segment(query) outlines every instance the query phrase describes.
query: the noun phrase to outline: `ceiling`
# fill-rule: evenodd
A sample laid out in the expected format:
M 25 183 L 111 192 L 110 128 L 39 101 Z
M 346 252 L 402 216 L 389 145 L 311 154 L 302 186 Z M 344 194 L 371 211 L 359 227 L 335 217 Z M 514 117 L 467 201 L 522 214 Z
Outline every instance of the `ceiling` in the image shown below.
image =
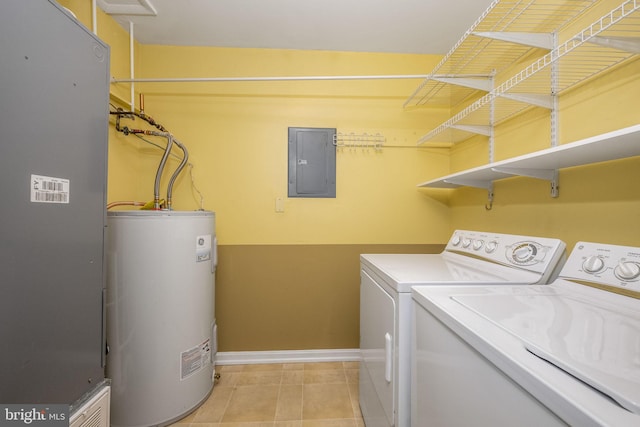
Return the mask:
M 241 0 L 97 0 L 99 6 L 128 31 L 129 22 L 133 22 L 134 36 L 137 41 L 144 44 L 318 50 L 431 54 L 445 54 L 462 37 L 465 32 L 489 6 L 492 0 Z

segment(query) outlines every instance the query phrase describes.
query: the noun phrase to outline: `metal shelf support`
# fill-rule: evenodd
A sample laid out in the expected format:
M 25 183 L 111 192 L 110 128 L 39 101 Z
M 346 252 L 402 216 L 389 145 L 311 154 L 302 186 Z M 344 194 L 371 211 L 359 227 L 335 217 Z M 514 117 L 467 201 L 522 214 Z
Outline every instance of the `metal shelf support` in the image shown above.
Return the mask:
M 440 82 L 464 87 L 472 89 L 481 90 L 486 92 L 490 92 L 493 88 L 491 75 L 486 78 L 476 78 L 454 77 L 434 77 L 433 80 Z
M 453 178 L 449 179 L 445 179 L 444 182 L 448 184 L 452 184 L 460 186 L 464 186 L 477 188 L 489 190 L 492 190 L 492 182 L 490 181 L 478 180 L 458 178 Z
M 490 170 L 499 173 L 516 176 L 521 176 L 545 180 L 549 181 L 551 185 L 551 197 L 556 198 L 559 196 L 558 169 L 548 169 L 526 168 L 495 167 L 494 167 Z
M 541 33 L 519 32 L 475 32 L 474 35 L 481 37 L 493 39 L 536 48 L 540 48 L 548 50 L 552 50 L 554 48 L 553 43 L 553 33 Z
M 591 38 L 588 42 L 601 46 L 606 47 L 617 49 L 625 51 L 636 54 L 640 54 L 640 37 L 608 37 L 596 36 Z
M 453 129 L 464 131 L 471 133 L 487 136 L 491 136 L 491 126 L 487 125 L 451 125 L 450 127 Z
M 490 169 L 493 171 L 516 176 L 522 176 L 550 181 L 550 194 L 552 198 L 557 198 L 559 195 L 559 186 L 558 169 L 536 169 L 518 168 L 499 167 Z
M 551 110 L 553 109 L 553 99 L 551 95 L 540 94 L 520 93 L 502 93 L 498 96 L 516 101 L 544 108 Z
M 544 169 L 522 168 L 496 167 L 491 168 L 492 171 L 509 175 L 522 176 L 546 180 L 553 180 L 557 174 L 557 170 L 551 169 Z

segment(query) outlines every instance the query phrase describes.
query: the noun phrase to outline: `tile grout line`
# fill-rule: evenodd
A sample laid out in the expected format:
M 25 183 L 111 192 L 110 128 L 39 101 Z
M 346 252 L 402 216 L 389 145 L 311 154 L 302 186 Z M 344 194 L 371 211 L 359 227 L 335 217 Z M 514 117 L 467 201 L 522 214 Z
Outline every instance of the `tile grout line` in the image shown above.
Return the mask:
M 354 425 L 357 427 L 358 425 L 358 421 L 361 417 L 360 409 L 359 408 L 359 395 L 355 402 L 354 401 L 354 396 L 352 392 L 352 387 L 348 385 L 350 384 L 349 379 L 347 376 L 348 390 L 350 398 L 352 412 L 354 421 Z M 346 375 L 346 369 L 347 369 L 344 362 L 343 363 L 343 367 L 345 370 L 345 377 Z M 359 377 L 358 380 L 359 382 Z M 358 412 L 355 411 L 357 410 Z
M 277 401 L 276 402 L 276 410 L 274 418 L 273 426 L 275 427 L 276 422 L 278 422 L 277 418 L 278 414 L 278 409 L 280 406 L 280 400 L 284 383 L 284 379 L 285 373 L 288 371 L 283 363 L 281 371 L 279 388 Z M 281 422 L 291 422 L 300 421 L 300 425 L 302 425 L 302 409 L 303 401 L 302 399 L 304 387 L 304 365 L 302 365 L 302 369 L 303 375 L 302 374 L 301 396 L 301 400 L 300 415 L 299 419 L 289 420 L 284 420 Z M 290 372 L 295 370 L 289 370 Z M 298 385 L 296 384 L 290 384 L 293 385 Z
M 237 382 L 230 387 L 231 389 L 231 393 L 229 393 L 229 395 L 222 411 L 222 413 L 218 422 L 218 424 L 222 424 L 223 422 L 224 417 L 228 408 L 233 396 L 235 393 L 237 389 Z
M 354 421 L 353 422 L 354 427 L 356 427 L 355 414 L 353 406 L 353 397 L 351 391 L 351 387 L 349 382 L 349 378 L 347 375 L 347 367 L 346 367 L 344 362 L 342 362 L 342 368 L 345 380 L 345 383 L 347 387 L 347 391 L 349 395 L 349 401 L 352 417 L 350 418 Z
M 276 401 L 276 404 L 272 426 L 275 427 L 275 425 L 278 415 L 278 410 L 280 406 L 280 398 L 281 400 L 283 382 L 285 369 L 283 364 L 282 367 L 280 374 L 280 378 L 278 394 Z
M 306 365 L 303 365 L 303 369 L 301 393 L 301 400 L 300 421 L 301 427 L 304 423 L 304 419 L 305 391 L 305 380 L 306 376 L 305 373 L 306 369 Z

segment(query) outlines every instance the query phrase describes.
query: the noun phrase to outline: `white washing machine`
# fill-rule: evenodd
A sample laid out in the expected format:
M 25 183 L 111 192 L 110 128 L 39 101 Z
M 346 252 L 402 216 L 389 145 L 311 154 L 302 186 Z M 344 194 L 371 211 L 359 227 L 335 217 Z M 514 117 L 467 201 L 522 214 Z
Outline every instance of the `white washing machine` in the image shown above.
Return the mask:
M 359 387 L 360 405 L 366 427 L 408 427 L 410 423 L 411 354 L 412 316 L 411 286 L 419 285 L 512 284 L 524 285 L 549 283 L 556 276 L 564 259 L 565 245 L 561 240 L 545 238 L 461 230 L 456 230 L 441 254 L 361 254 L 360 346 L 361 354 Z
M 579 242 L 569 257 L 557 280 L 546 286 L 417 287 L 413 290 L 415 333 L 412 356 L 414 375 L 412 381 L 412 423 L 413 427 L 482 425 L 501 426 L 640 426 L 640 278 L 640 248 Z

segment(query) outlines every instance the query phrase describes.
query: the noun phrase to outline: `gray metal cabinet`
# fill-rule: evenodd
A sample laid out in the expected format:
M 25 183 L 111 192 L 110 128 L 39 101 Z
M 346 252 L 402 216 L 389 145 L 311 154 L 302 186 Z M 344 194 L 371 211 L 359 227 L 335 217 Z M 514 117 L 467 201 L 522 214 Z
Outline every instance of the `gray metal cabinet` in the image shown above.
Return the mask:
M 53 1 L 31 0 L 4 0 L 0 17 L 0 186 L 0 342 L 0 403 L 73 403 L 89 392 L 104 379 L 104 340 L 103 325 L 104 255 L 109 89 L 109 48 Z

